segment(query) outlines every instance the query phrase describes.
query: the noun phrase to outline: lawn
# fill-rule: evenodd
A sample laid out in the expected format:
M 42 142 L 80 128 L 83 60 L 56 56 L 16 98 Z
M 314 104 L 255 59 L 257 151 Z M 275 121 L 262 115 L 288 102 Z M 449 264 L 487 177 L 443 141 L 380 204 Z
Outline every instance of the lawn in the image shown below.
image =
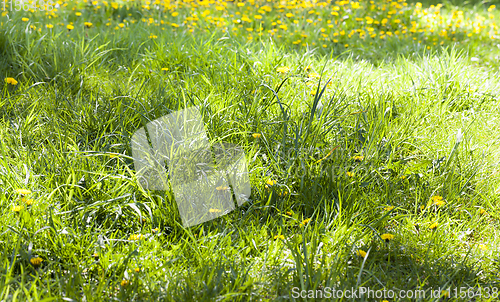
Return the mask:
M 0 2 L 0 30 L 0 301 L 263 301 L 341 300 L 346 301 L 498 301 L 500 282 L 500 166 L 500 3 L 493 1 L 432 3 L 428 1 L 279 1 L 76 1 Z M 135 132 L 150 122 L 180 109 L 198 107 L 210 143 L 232 143 L 244 149 L 251 188 L 249 201 L 227 214 L 194 226 L 184 227 L 173 190 L 152 190 L 140 185 L 130 144 Z

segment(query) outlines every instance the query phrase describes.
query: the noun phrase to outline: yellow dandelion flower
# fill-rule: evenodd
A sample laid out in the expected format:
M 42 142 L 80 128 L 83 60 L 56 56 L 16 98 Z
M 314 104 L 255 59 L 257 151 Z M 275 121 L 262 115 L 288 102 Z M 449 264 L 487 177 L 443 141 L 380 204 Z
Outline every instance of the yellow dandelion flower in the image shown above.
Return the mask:
M 23 202 L 28 206 L 32 205 L 34 202 L 34 200 L 32 199 L 28 199 L 24 197 L 22 197 L 21 200 Z
M 152 228 L 152 233 L 155 234 L 159 232 L 159 228 L 154 228 L 153 230 Z
M 387 206 L 383 209 L 386 211 L 390 211 L 394 209 L 394 206 Z
M 309 223 L 311 219 L 309 218 L 308 218 L 304 220 L 300 223 L 300 226 L 304 226 L 308 224 Z
M 439 226 L 438 222 L 435 222 L 428 227 L 432 230 L 438 229 L 436 228 Z
M 292 216 L 293 214 L 293 212 L 291 211 L 287 211 L 286 213 L 287 215 Z
M 277 239 L 285 240 L 283 239 L 285 239 L 284 235 L 278 235 L 274 236 L 275 241 Z
M 431 198 L 432 204 L 439 206 L 441 206 L 445 204 L 445 202 L 442 196 L 437 195 L 432 197 Z
M 179 26 L 179 25 L 175 23 L 173 23 L 169 24 L 173 27 L 178 28 Z
M 120 23 L 117 25 L 121 28 L 124 28 L 125 26 L 125 24 L 124 23 Z
M 24 206 L 16 205 L 18 206 L 14 206 L 12 209 L 13 212 L 19 212 L 24 209 Z
M 144 238 L 145 237 L 141 234 L 132 234 L 134 235 L 130 235 L 128 239 L 128 240 L 135 241 L 143 240 Z
M 159 37 L 157 36 L 152 34 L 148 37 L 151 39 L 155 39 Z
M 487 215 L 488 214 L 486 210 L 482 209 L 480 209 L 480 214 L 483 215 Z
M 21 19 L 24 23 L 25 22 L 29 21 L 29 18 L 24 17 Z
M 269 186 L 274 186 L 277 182 L 277 181 L 269 179 L 266 181 L 266 188 L 271 187 Z
M 30 190 L 26 189 L 16 189 L 15 192 L 21 195 L 28 195 L 32 193 Z
M 261 136 L 261 134 L 259 133 L 253 133 L 252 136 L 256 139 L 260 138 Z
M 220 213 L 223 212 L 219 209 L 211 209 L 213 208 L 209 209 L 209 213 Z
M 317 73 L 313 72 L 314 73 L 309 73 L 308 76 L 308 78 L 317 79 L 321 78 L 319 77 L 321 76 Z
M 46 28 L 51 29 L 54 27 L 52 24 L 46 24 Z
M 281 66 L 283 67 L 279 67 L 275 70 L 279 73 L 288 73 L 290 70 L 291 69 L 287 66 Z
M 123 279 L 120 283 L 121 286 L 124 287 L 128 286 L 130 283 L 130 281 L 125 279 Z
M 387 242 L 388 242 L 394 238 L 394 235 L 392 234 L 387 234 L 389 233 L 381 235 L 381 239 L 386 241 Z
M 30 263 L 36 268 L 40 266 L 43 260 L 43 259 L 39 257 L 35 257 L 30 259 Z
M 138 273 L 142 270 L 140 268 L 136 268 L 133 270 L 137 273 Z
M 7 77 L 3 80 L 8 84 L 10 84 L 14 86 L 18 84 L 18 81 L 11 77 Z
M 484 244 L 479 244 L 478 247 L 483 251 L 484 251 L 488 250 L 488 246 Z
M 364 156 L 354 156 L 352 159 L 355 161 L 359 162 L 363 160 L 364 158 Z
M 347 176 L 352 177 L 354 177 L 355 174 L 352 172 L 348 172 L 350 171 L 346 172 Z
M 364 251 L 360 249 L 360 250 L 357 251 L 357 255 L 363 257 L 361 258 L 365 258 L 367 253 Z
M 80 12 L 76 12 L 75 14 L 76 16 L 80 16 L 83 14 Z
M 74 26 L 70 24 L 69 24 L 65 27 L 69 30 L 73 30 L 74 28 Z
M 92 27 L 93 25 L 93 23 L 89 22 L 84 22 L 84 26 L 88 28 Z

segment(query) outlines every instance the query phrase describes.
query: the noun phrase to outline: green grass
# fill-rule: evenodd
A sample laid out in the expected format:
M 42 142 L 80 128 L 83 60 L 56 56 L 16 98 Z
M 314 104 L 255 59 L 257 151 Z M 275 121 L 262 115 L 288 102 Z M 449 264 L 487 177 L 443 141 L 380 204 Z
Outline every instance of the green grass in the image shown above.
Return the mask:
M 18 14 L 0 27 L 0 77 L 15 77 L 20 83 L 0 86 L 0 299 L 8 301 L 74 301 L 130 300 L 202 301 L 293 300 L 292 289 L 308 290 L 360 288 L 406 290 L 429 289 L 472 287 L 486 289 L 500 287 L 499 228 L 499 110 L 500 84 L 497 41 L 481 44 L 481 39 L 426 50 L 409 39 L 347 49 L 298 48 L 265 40 L 249 42 L 217 32 L 192 35 L 171 29 L 150 40 L 151 30 L 140 24 L 121 34 L 96 22 L 94 32 L 79 30 L 30 33 Z M 130 148 L 131 135 L 146 123 L 180 108 L 200 106 L 210 140 L 237 143 L 245 149 L 251 175 L 252 201 L 227 215 L 195 227 L 183 228 L 172 192 L 145 191 L 137 184 Z M 32 205 L 27 205 L 14 190 L 21 188 L 31 189 Z M 436 194 L 445 198 L 442 206 L 428 204 Z M 44 260 L 37 269 L 29 261 L 36 256 Z M 279 66 L 291 67 L 287 75 L 275 72 Z M 386 232 L 395 235 L 388 243 L 380 238 Z M 128 240 L 133 234 L 144 234 L 144 240 Z M 356 254 L 359 249 L 369 253 L 364 259 Z M 308 78 L 311 71 L 321 75 L 321 79 Z M 17 213 L 12 210 L 17 204 L 25 207 Z M 266 187 L 268 179 L 277 183 Z M 438 221 L 436 230 L 428 228 Z

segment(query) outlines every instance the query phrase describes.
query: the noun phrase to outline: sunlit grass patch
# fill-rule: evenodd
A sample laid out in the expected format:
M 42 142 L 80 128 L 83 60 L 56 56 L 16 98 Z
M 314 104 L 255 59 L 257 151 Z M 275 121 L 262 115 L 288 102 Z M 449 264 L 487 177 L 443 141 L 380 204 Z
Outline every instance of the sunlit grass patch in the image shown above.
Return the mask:
M 431 5 L 402 1 L 143 1 L 59 1 L 56 11 L 3 11 L 0 20 L 0 183 L 2 264 L 0 300 L 84 299 L 89 300 L 291 300 L 291 289 L 318 290 L 328 287 L 348 290 L 354 287 L 418 289 L 498 286 L 500 147 L 498 133 L 500 89 L 498 35 L 498 8 L 488 3 L 467 6 Z M 131 135 L 141 127 L 176 110 L 198 105 L 210 141 L 227 141 L 242 146 L 246 155 L 252 192 L 249 201 L 228 214 L 195 227 L 184 228 L 172 191 L 149 191 L 139 186 L 130 146 Z M 213 192 L 232 194 L 234 190 L 226 185 L 215 186 Z M 217 216 L 224 211 L 215 206 L 206 208 L 207 214 Z

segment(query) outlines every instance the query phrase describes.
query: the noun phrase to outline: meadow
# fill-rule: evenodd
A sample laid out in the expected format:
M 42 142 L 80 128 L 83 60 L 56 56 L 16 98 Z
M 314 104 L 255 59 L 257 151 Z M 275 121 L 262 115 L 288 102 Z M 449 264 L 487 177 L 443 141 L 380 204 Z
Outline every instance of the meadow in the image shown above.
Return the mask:
M 493 1 L 472 2 L 312 0 L 251 1 L 75 1 L 0 2 L 0 264 L 0 301 L 311 301 L 310 293 L 326 293 L 326 289 L 421 290 L 426 294 L 418 298 L 362 296 L 332 299 L 346 301 L 497 301 L 500 284 L 499 270 L 500 118 L 500 4 Z M 193 227 L 183 227 L 172 191 L 148 191 L 138 185 L 130 144 L 133 132 L 154 120 L 178 109 L 199 106 L 210 141 L 236 143 L 246 151 L 252 191 L 249 202 L 226 215 Z

